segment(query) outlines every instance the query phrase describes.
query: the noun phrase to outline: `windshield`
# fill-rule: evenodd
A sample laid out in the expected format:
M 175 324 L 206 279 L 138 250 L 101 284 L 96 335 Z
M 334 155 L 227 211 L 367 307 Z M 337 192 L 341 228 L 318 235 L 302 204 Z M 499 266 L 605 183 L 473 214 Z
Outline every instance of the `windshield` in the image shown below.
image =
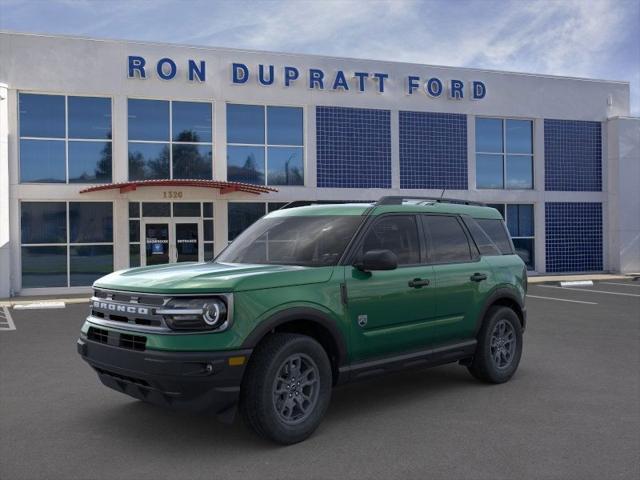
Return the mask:
M 285 217 L 263 217 L 246 230 L 216 258 L 215 262 L 228 263 L 271 264 L 309 266 L 327 266 L 336 265 L 349 241 L 364 217 L 358 216 L 287 216 Z

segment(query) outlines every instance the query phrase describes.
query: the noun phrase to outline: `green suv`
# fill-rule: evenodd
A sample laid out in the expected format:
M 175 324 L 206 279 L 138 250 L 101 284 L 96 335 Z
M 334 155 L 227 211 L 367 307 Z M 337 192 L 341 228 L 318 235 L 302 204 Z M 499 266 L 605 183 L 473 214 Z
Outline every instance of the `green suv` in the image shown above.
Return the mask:
M 150 403 L 217 413 L 223 420 L 232 421 L 237 405 L 248 425 L 261 435 L 284 445 L 302 441 L 316 429 L 328 408 L 333 386 L 388 371 L 458 362 L 484 382 L 501 383 L 510 379 L 519 365 L 526 319 L 525 298 L 527 283 L 525 264 L 516 254 L 499 212 L 482 204 L 444 199 L 386 197 L 375 203 L 316 205 L 280 209 L 265 216 L 246 230 L 212 262 L 152 266 L 115 272 L 96 281 L 89 312 L 77 344 L 79 354 L 93 367 L 104 385 Z

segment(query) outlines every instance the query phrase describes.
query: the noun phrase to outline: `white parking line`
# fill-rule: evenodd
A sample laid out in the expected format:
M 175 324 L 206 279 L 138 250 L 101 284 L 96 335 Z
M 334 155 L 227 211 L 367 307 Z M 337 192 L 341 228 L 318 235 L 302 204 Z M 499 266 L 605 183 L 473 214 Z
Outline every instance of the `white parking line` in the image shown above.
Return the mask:
M 539 296 L 526 294 L 528 298 L 533 298 L 551 300 L 568 302 L 575 303 L 586 304 L 597 305 L 597 303 L 595 302 L 582 301 L 566 299 L 551 297 Z
M 4 306 L 0 308 L 0 330 L 9 331 L 15 330 L 16 328 L 10 313 L 7 307 Z
M 596 293 L 607 294 L 636 297 L 640 297 L 640 294 L 634 294 L 618 292 L 612 292 L 580 288 L 573 288 L 556 286 L 548 285 L 538 285 L 539 287 L 546 288 L 553 288 L 557 289 L 577 291 L 586 292 L 591 292 Z
M 622 286 L 633 287 L 640 288 L 640 284 L 621 283 L 611 282 L 599 282 L 599 284 L 617 285 Z

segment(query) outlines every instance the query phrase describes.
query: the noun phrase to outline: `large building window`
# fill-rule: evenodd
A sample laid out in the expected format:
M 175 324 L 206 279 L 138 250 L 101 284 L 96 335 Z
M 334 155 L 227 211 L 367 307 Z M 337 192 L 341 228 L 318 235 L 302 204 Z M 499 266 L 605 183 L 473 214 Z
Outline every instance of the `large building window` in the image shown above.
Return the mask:
M 166 179 L 213 179 L 212 104 L 203 102 L 188 102 L 136 99 L 128 99 L 128 148 L 129 180 Z
M 505 221 L 512 239 L 515 250 L 525 263 L 528 269 L 533 270 L 535 266 L 535 241 L 534 218 L 534 206 L 531 204 L 489 204 L 488 206 L 495 208 L 501 213 Z
M 111 202 L 21 202 L 21 238 L 22 288 L 29 288 L 83 286 L 89 286 L 98 278 L 113 271 L 113 211 Z
M 533 122 L 529 120 L 523 120 L 477 117 L 476 122 L 476 186 L 480 189 L 533 189 Z
M 304 185 L 304 158 L 303 109 L 299 107 L 291 107 L 227 104 L 227 180 L 255 184 L 284 185 Z
M 20 183 L 108 183 L 112 181 L 112 150 L 111 99 L 104 97 L 86 97 L 20 93 L 19 98 L 20 156 Z

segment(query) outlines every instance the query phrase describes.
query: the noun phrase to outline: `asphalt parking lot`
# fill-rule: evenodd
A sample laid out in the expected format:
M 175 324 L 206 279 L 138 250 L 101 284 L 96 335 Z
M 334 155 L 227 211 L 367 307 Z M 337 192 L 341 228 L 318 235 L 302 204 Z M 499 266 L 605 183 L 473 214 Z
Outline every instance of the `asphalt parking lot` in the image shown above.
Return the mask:
M 480 384 L 458 365 L 399 373 L 335 389 L 326 420 L 308 441 L 289 447 L 277 447 L 257 438 L 238 422 L 230 426 L 208 419 L 153 407 L 105 388 L 76 352 L 75 342 L 87 305 L 78 303 L 59 310 L 10 311 L 15 330 L 0 328 L 0 479 L 259 479 L 434 479 L 640 479 L 640 282 L 614 280 L 574 289 L 559 288 L 554 284 L 529 286 L 529 320 L 521 368 L 511 382 L 496 387 Z

